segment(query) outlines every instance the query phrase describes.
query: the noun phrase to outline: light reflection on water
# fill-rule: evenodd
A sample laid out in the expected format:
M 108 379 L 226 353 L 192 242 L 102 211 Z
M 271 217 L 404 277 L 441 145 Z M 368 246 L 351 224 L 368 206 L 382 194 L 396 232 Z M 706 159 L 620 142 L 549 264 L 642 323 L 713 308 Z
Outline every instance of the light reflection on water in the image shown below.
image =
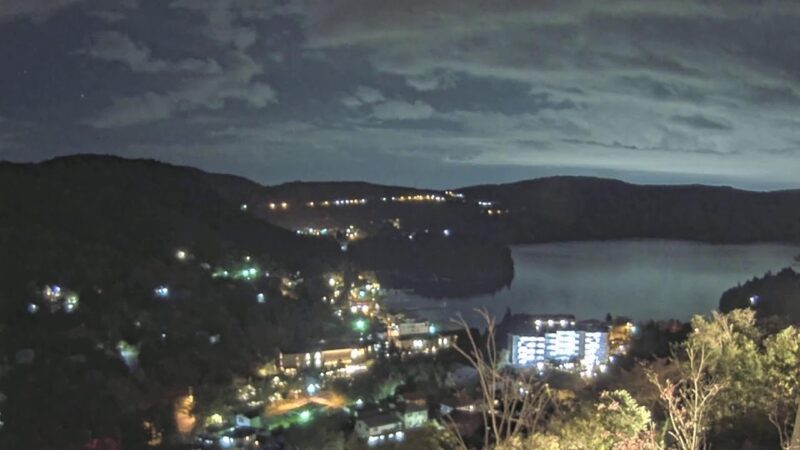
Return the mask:
M 528 245 L 512 247 L 516 275 L 510 288 L 494 294 L 477 296 L 464 299 L 432 300 L 404 292 L 391 292 L 386 300 L 391 309 L 407 309 L 432 320 L 447 321 L 459 312 L 472 321 L 474 309 L 485 307 L 499 319 L 509 306 L 513 312 L 538 313 L 571 313 L 580 319 L 603 318 L 607 314 L 627 316 L 637 320 L 674 318 L 685 320 L 696 314 L 704 314 L 717 308 L 719 299 L 724 290 L 771 270 L 776 271 L 791 265 L 794 257 L 800 253 L 800 246 L 776 244 L 716 245 L 678 241 L 633 240 L 605 242 L 580 242 Z

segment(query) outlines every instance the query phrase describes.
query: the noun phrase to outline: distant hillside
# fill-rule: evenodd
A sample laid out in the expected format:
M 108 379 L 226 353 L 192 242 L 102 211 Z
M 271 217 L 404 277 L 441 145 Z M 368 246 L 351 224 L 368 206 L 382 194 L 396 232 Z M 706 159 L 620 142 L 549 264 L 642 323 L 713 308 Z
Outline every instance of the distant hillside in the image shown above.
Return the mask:
M 236 197 L 260 188 L 256 184 L 240 178 L 208 174 L 195 169 L 173 166 L 145 160 L 131 160 L 102 156 L 77 156 L 57 159 L 40 164 L 20 164 L 0 163 L 0 245 L 3 249 L 0 259 L 2 274 L 16 280 L 34 279 L 38 280 L 77 277 L 88 268 L 98 271 L 103 268 L 127 270 L 131 264 L 141 265 L 149 259 L 167 256 L 180 247 L 191 249 L 199 257 L 214 261 L 230 255 L 248 252 L 292 266 L 303 264 L 315 258 L 338 255 L 335 243 L 301 237 L 242 212 Z
M 411 192 L 431 193 L 436 191 L 398 186 L 390 186 L 361 182 L 291 182 L 278 185 L 266 187 L 263 192 L 273 200 L 299 201 L 304 202 L 325 199 L 350 199 L 366 197 L 375 198 L 407 194 Z
M 92 436 L 118 436 L 126 448 L 148 448 L 141 424 L 149 421 L 168 434 L 174 425 L 174 401 L 192 389 L 200 402 L 211 402 L 231 385 L 232 380 L 252 377 L 257 366 L 272 360 L 278 347 L 315 342 L 329 335 L 344 335 L 350 328 L 332 319 L 331 307 L 319 301 L 321 274 L 341 262 L 341 249 L 334 241 L 308 238 L 268 223 L 241 209 L 241 199 L 263 188 L 247 180 L 153 162 L 98 156 L 77 156 L 36 164 L 0 164 L 0 390 L 5 397 L 0 448 L 84 448 Z M 282 277 L 300 268 L 305 281 L 292 296 L 283 294 Z M 245 267 L 250 276 L 214 276 L 222 269 L 240 273 Z M 44 292 L 70 292 L 68 301 Z
M 492 223 L 491 232 L 506 236 L 508 241 L 518 243 L 575 240 L 641 238 L 681 239 L 721 243 L 736 243 L 762 241 L 800 242 L 800 190 L 768 192 L 749 192 L 726 187 L 713 187 L 697 185 L 675 186 L 659 186 L 635 185 L 613 180 L 579 177 L 554 177 L 510 184 L 477 186 L 460 189 L 469 199 L 496 201 L 511 211 L 509 215 Z
M 791 268 L 787 268 L 775 274 L 769 272 L 760 278 L 755 278 L 743 284 L 730 289 L 723 293 L 719 305 L 720 311 L 726 312 L 739 308 L 754 308 L 760 317 L 778 316 L 785 317 L 794 323 L 800 322 L 800 275 Z
M 464 187 L 455 191 L 464 194 L 463 199 L 440 202 L 382 202 L 381 198 L 418 192 L 423 193 L 436 192 L 363 183 L 292 183 L 266 188 L 251 198 L 257 212 L 268 221 L 290 228 L 309 226 L 344 226 L 351 224 L 373 228 L 390 219 L 398 218 L 408 232 L 426 229 L 452 228 L 464 233 L 483 236 L 507 243 L 524 243 L 641 238 L 676 239 L 721 243 L 742 243 L 762 241 L 783 242 L 800 242 L 800 190 L 757 192 L 699 185 L 666 186 L 636 185 L 616 180 L 585 177 L 551 177 L 507 184 Z M 349 207 L 307 208 L 304 203 L 337 198 L 366 198 L 367 204 Z M 265 211 L 267 202 L 289 201 L 288 210 Z M 504 214 L 490 216 L 478 205 L 478 201 L 489 202 Z

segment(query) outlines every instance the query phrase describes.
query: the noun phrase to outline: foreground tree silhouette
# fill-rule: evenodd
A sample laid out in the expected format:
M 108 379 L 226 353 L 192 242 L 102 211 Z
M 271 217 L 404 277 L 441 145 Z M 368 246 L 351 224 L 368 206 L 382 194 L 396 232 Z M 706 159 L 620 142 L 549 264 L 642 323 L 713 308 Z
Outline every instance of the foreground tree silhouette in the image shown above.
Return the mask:
M 480 407 L 484 425 L 484 448 L 488 448 L 493 444 L 518 441 L 523 435 L 533 434 L 541 424 L 544 413 L 550 402 L 550 394 L 547 384 L 539 381 L 536 373 L 526 373 L 506 370 L 502 369 L 502 361 L 496 345 L 495 326 L 494 318 L 485 310 L 476 311 L 486 324 L 486 334 L 485 343 L 481 345 L 462 316 L 455 321 L 465 329 L 468 341 L 466 345 L 457 344 L 455 348 L 477 371 L 479 384 L 481 392 Z M 460 434 L 455 424 L 451 423 L 451 428 L 458 438 L 463 449 L 468 447 Z
M 681 450 L 698 450 L 706 448 L 706 432 L 710 423 L 709 415 L 713 400 L 724 386 L 708 373 L 708 349 L 703 345 L 695 345 L 688 343 L 685 347 L 685 361 L 681 361 L 685 374 L 682 379 L 674 381 L 668 379 L 661 381 L 655 372 L 649 372 L 649 380 L 656 386 L 667 416 L 667 429 L 673 445 Z

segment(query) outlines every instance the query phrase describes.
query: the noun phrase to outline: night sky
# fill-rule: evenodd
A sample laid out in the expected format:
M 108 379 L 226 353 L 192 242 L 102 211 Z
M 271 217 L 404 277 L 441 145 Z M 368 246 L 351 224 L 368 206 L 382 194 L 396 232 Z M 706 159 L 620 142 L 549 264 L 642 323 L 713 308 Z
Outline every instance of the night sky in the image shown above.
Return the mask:
M 76 153 L 109 153 L 129 157 L 144 157 L 242 175 L 267 184 L 296 180 L 358 180 L 432 187 L 450 187 L 563 174 L 609 176 L 636 182 L 725 184 L 754 189 L 800 187 L 800 3 L 796 0 L 655 1 L 639 0 L 547 1 L 483 0 L 0 0 L 0 160 L 34 161 Z

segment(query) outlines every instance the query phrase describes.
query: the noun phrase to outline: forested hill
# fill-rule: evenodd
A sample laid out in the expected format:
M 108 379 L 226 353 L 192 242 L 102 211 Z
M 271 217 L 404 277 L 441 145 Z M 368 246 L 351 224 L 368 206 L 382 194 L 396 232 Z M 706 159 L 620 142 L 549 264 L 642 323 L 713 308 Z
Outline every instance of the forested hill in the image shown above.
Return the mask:
M 636 238 L 680 239 L 722 243 L 737 243 L 763 241 L 800 242 L 800 190 L 757 192 L 739 190 L 728 187 L 715 187 L 698 185 L 668 186 L 635 185 L 614 180 L 579 177 L 553 177 L 508 184 L 467 187 L 460 190 L 470 199 L 493 201 L 509 209 L 509 215 L 492 223 L 492 231 L 505 236 L 507 241 L 518 243 L 575 240 Z
M 753 308 L 760 317 L 778 316 L 787 318 L 793 323 L 800 323 L 800 274 L 791 268 L 786 268 L 777 273 L 768 273 L 760 278 L 755 278 L 743 284 L 727 290 L 721 297 L 719 307 L 720 311 L 725 312 L 740 308 Z
M 131 160 L 102 156 L 77 156 L 57 159 L 39 164 L 0 163 L 0 263 L 3 275 L 18 283 L 27 279 L 46 280 L 90 277 L 93 270 L 100 279 L 114 275 L 99 273 L 105 270 L 127 271 L 146 264 L 148 260 L 170 254 L 180 247 L 189 248 L 204 260 L 217 261 L 232 254 L 249 252 L 291 267 L 339 253 L 335 243 L 301 237 L 289 231 L 265 222 L 241 211 L 237 197 L 247 195 L 261 187 L 254 183 L 235 177 L 208 174 L 195 169 L 173 166 L 146 160 Z

